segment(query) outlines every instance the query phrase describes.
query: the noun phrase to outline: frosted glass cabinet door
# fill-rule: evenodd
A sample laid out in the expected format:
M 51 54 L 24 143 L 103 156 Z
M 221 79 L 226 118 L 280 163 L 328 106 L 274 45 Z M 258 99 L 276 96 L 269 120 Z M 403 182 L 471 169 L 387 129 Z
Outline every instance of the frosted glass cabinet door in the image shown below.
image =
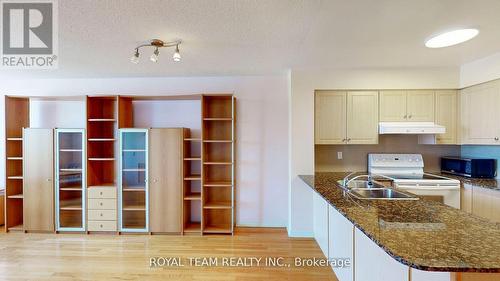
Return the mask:
M 84 129 L 56 129 L 56 170 L 56 200 L 57 204 L 56 217 L 56 225 L 58 231 L 85 231 L 85 204 L 83 198 L 85 198 L 85 164 Z
M 120 129 L 120 194 L 119 198 L 120 214 L 120 231 L 127 232 L 148 232 L 148 185 L 147 181 L 148 175 L 148 129 Z

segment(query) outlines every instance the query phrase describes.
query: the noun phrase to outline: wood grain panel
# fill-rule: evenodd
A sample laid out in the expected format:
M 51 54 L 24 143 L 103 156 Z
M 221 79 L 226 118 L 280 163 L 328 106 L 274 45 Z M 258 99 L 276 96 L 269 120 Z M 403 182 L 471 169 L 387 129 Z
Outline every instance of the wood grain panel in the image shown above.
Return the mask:
M 54 231 L 54 195 L 53 172 L 53 129 L 24 129 L 24 183 L 23 187 L 24 201 L 24 228 L 28 231 Z
M 183 160 L 183 129 L 177 128 L 167 128 L 163 129 L 150 129 L 149 159 L 150 219 L 150 232 L 167 232 L 180 233 L 182 230 L 182 208 Z
M 346 105 L 347 93 L 344 91 L 318 91 L 315 95 L 315 144 L 344 144 L 346 137 Z

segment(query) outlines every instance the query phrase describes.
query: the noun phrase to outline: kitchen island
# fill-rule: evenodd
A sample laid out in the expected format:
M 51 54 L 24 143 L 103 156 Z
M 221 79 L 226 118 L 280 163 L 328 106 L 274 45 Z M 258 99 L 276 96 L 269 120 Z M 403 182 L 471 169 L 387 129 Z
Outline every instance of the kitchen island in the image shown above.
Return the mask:
M 354 199 L 343 191 L 337 181 L 342 179 L 348 173 L 318 173 L 299 177 L 314 191 L 314 227 L 315 237 L 327 258 L 343 258 L 348 257 L 354 260 L 352 268 L 334 268 L 339 280 L 354 280 L 358 281 L 391 280 L 500 280 L 500 225 L 487 221 L 440 203 L 426 200 L 404 201 L 375 200 L 371 201 Z

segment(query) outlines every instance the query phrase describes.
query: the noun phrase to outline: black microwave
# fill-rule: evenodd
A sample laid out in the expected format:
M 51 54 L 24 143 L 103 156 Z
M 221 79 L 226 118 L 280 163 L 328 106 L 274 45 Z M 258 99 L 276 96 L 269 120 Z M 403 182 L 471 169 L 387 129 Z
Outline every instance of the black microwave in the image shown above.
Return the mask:
M 441 172 L 456 175 L 474 178 L 494 178 L 496 175 L 496 159 L 469 158 L 445 157 L 441 157 Z

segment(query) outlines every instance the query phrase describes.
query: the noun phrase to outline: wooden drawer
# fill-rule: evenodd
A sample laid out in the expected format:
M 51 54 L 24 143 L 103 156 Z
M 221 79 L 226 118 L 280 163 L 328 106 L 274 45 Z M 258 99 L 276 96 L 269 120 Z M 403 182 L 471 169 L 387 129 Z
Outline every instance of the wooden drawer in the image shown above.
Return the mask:
M 88 213 L 88 220 L 91 221 L 95 220 L 110 221 L 116 221 L 117 219 L 117 214 L 116 210 L 89 210 Z
M 88 198 L 103 199 L 112 199 L 117 198 L 116 188 L 112 187 L 94 187 L 88 189 Z
M 117 201 L 114 199 L 89 199 L 88 202 L 88 209 L 91 210 L 116 210 L 117 206 Z
M 116 231 L 117 229 L 117 222 L 115 221 L 90 221 L 89 219 L 88 224 L 88 231 Z

